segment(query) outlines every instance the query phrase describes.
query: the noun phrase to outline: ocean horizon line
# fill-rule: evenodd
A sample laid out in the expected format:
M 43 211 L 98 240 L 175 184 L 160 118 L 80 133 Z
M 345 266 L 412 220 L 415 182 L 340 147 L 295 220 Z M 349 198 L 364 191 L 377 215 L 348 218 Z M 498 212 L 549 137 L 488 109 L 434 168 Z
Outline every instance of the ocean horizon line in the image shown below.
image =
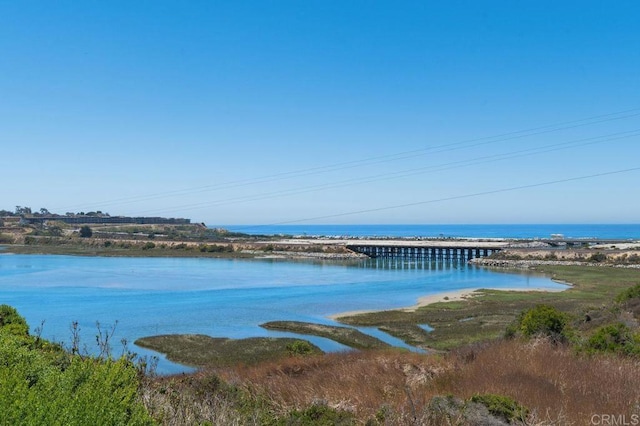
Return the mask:
M 360 225 L 338 224 L 304 224 L 268 225 L 216 225 L 209 228 L 222 228 L 232 232 L 240 232 L 249 234 L 309 236 L 396 237 L 482 238 L 522 238 L 526 239 L 545 238 L 558 235 L 569 238 L 620 239 L 640 239 L 640 224 L 567 224 L 557 223 L 555 224 L 364 224 Z

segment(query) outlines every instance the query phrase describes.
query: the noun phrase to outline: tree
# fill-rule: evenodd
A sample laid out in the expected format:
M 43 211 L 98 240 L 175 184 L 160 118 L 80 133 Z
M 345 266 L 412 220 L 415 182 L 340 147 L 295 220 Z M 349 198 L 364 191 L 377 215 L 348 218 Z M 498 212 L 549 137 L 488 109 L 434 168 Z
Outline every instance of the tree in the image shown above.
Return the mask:
M 15 213 L 17 215 L 31 215 L 32 213 L 32 211 L 30 207 L 28 207 L 16 206 Z
M 88 225 L 85 225 L 80 228 L 80 237 L 85 238 L 90 238 L 93 234 L 92 230 L 91 229 Z

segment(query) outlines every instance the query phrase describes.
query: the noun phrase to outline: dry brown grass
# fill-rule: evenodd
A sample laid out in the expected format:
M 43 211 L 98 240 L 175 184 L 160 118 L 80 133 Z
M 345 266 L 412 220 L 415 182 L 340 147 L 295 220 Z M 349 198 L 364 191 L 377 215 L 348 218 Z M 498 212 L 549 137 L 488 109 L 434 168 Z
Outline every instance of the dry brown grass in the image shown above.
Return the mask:
M 294 409 L 302 409 L 314 403 L 322 403 L 334 408 L 349 411 L 355 414 L 357 418 L 365 420 L 374 417 L 381 410 L 391 410 L 396 418 L 413 419 L 435 393 L 431 388 L 435 377 L 443 374 L 452 364 L 441 357 L 422 355 L 394 350 L 368 352 L 351 352 L 304 358 L 293 358 L 283 361 L 227 370 L 221 373 L 225 380 L 249 389 L 256 395 L 267 395 L 282 414 Z
M 180 375 L 150 379 L 144 382 L 141 391 L 141 399 L 147 410 L 159 424 L 167 426 L 200 425 L 218 425 L 222 426 L 241 425 L 260 425 L 258 407 L 254 409 L 244 409 L 241 399 L 211 372 L 197 372 L 189 375 Z
M 590 424 L 593 414 L 626 415 L 629 420 L 633 414 L 640 414 L 640 362 L 633 359 L 602 355 L 589 357 L 576 355 L 571 348 L 557 347 L 544 340 L 536 340 L 526 343 L 515 341 L 502 341 L 477 350 L 467 348 L 452 356 L 458 367 L 439 379 L 441 388 L 461 397 L 469 397 L 476 393 L 494 393 L 510 396 L 534 411 L 534 418 L 553 420 L 547 423 L 584 425 Z
M 476 394 L 489 393 L 510 396 L 531 410 L 530 424 L 543 425 L 589 425 L 593 414 L 606 414 L 631 416 L 640 414 L 640 364 L 638 360 L 609 356 L 579 356 L 570 348 L 558 347 L 542 339 L 525 343 L 516 340 L 495 342 L 459 350 L 445 357 L 394 351 L 357 352 L 334 354 L 309 358 L 294 358 L 280 362 L 228 369 L 218 373 L 228 382 L 250 391 L 254 396 L 268 399 L 276 411 L 283 414 L 293 409 L 303 409 L 314 403 L 320 402 L 334 408 L 350 411 L 363 423 L 383 410 L 387 411 L 386 424 L 429 424 L 426 409 L 432 396 L 449 394 L 466 399 Z

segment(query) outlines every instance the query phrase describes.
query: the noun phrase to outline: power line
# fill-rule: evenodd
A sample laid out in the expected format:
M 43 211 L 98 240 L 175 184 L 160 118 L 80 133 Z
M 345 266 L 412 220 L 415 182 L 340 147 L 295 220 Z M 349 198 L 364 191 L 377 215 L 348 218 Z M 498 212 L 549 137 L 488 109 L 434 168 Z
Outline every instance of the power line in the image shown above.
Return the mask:
M 238 231 L 257 228 L 306 222 L 361 214 L 389 210 L 443 202 L 462 199 L 482 196 L 514 191 L 552 185 L 606 176 L 631 172 L 636 171 L 640 171 L 640 167 L 631 168 L 593 174 L 531 184 L 511 187 L 474 193 L 429 200 L 415 202 L 404 204 L 374 208 L 328 215 L 312 217 L 301 219 L 279 222 L 266 225 L 260 225 L 243 228 L 239 228 Z
M 477 138 L 446 144 L 442 144 L 419 149 L 349 161 L 279 173 L 256 178 L 245 179 L 223 183 L 163 192 L 154 194 L 126 197 L 102 202 L 92 203 L 92 209 L 97 207 L 128 204 L 178 196 L 190 195 L 204 192 L 224 190 L 312 175 L 332 172 L 370 165 L 402 160 L 432 153 L 441 153 L 523 138 L 607 122 L 640 116 L 640 108 L 632 109 L 549 125 L 540 126 L 528 129 L 505 133 L 492 136 Z M 56 210 L 72 210 L 88 205 L 85 204 L 62 208 Z
M 339 188 L 360 184 L 375 182 L 390 179 L 395 179 L 422 174 L 466 167 L 481 164 L 528 156 L 608 142 L 632 137 L 640 135 L 640 129 L 587 138 L 510 152 L 479 157 L 469 160 L 462 160 L 431 166 L 351 179 L 332 183 L 285 190 L 275 191 L 270 193 L 237 197 L 222 200 L 210 201 L 179 206 L 168 209 L 142 211 L 141 215 L 161 211 L 166 212 L 185 210 L 191 210 L 215 206 L 241 203 L 295 195 L 323 190 Z

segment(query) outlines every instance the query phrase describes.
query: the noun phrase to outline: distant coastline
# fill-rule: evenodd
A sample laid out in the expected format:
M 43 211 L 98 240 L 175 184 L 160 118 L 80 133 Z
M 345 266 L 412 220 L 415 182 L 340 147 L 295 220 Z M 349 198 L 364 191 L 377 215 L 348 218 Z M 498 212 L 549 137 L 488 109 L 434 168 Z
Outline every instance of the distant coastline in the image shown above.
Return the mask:
M 240 232 L 252 235 L 273 235 L 353 237 L 408 237 L 451 238 L 490 238 L 523 239 L 550 238 L 552 234 L 561 234 L 568 238 L 636 239 L 640 239 L 640 224 L 459 224 L 409 224 L 405 225 L 397 224 L 337 225 L 300 225 L 235 225 L 215 226 L 234 232 Z

